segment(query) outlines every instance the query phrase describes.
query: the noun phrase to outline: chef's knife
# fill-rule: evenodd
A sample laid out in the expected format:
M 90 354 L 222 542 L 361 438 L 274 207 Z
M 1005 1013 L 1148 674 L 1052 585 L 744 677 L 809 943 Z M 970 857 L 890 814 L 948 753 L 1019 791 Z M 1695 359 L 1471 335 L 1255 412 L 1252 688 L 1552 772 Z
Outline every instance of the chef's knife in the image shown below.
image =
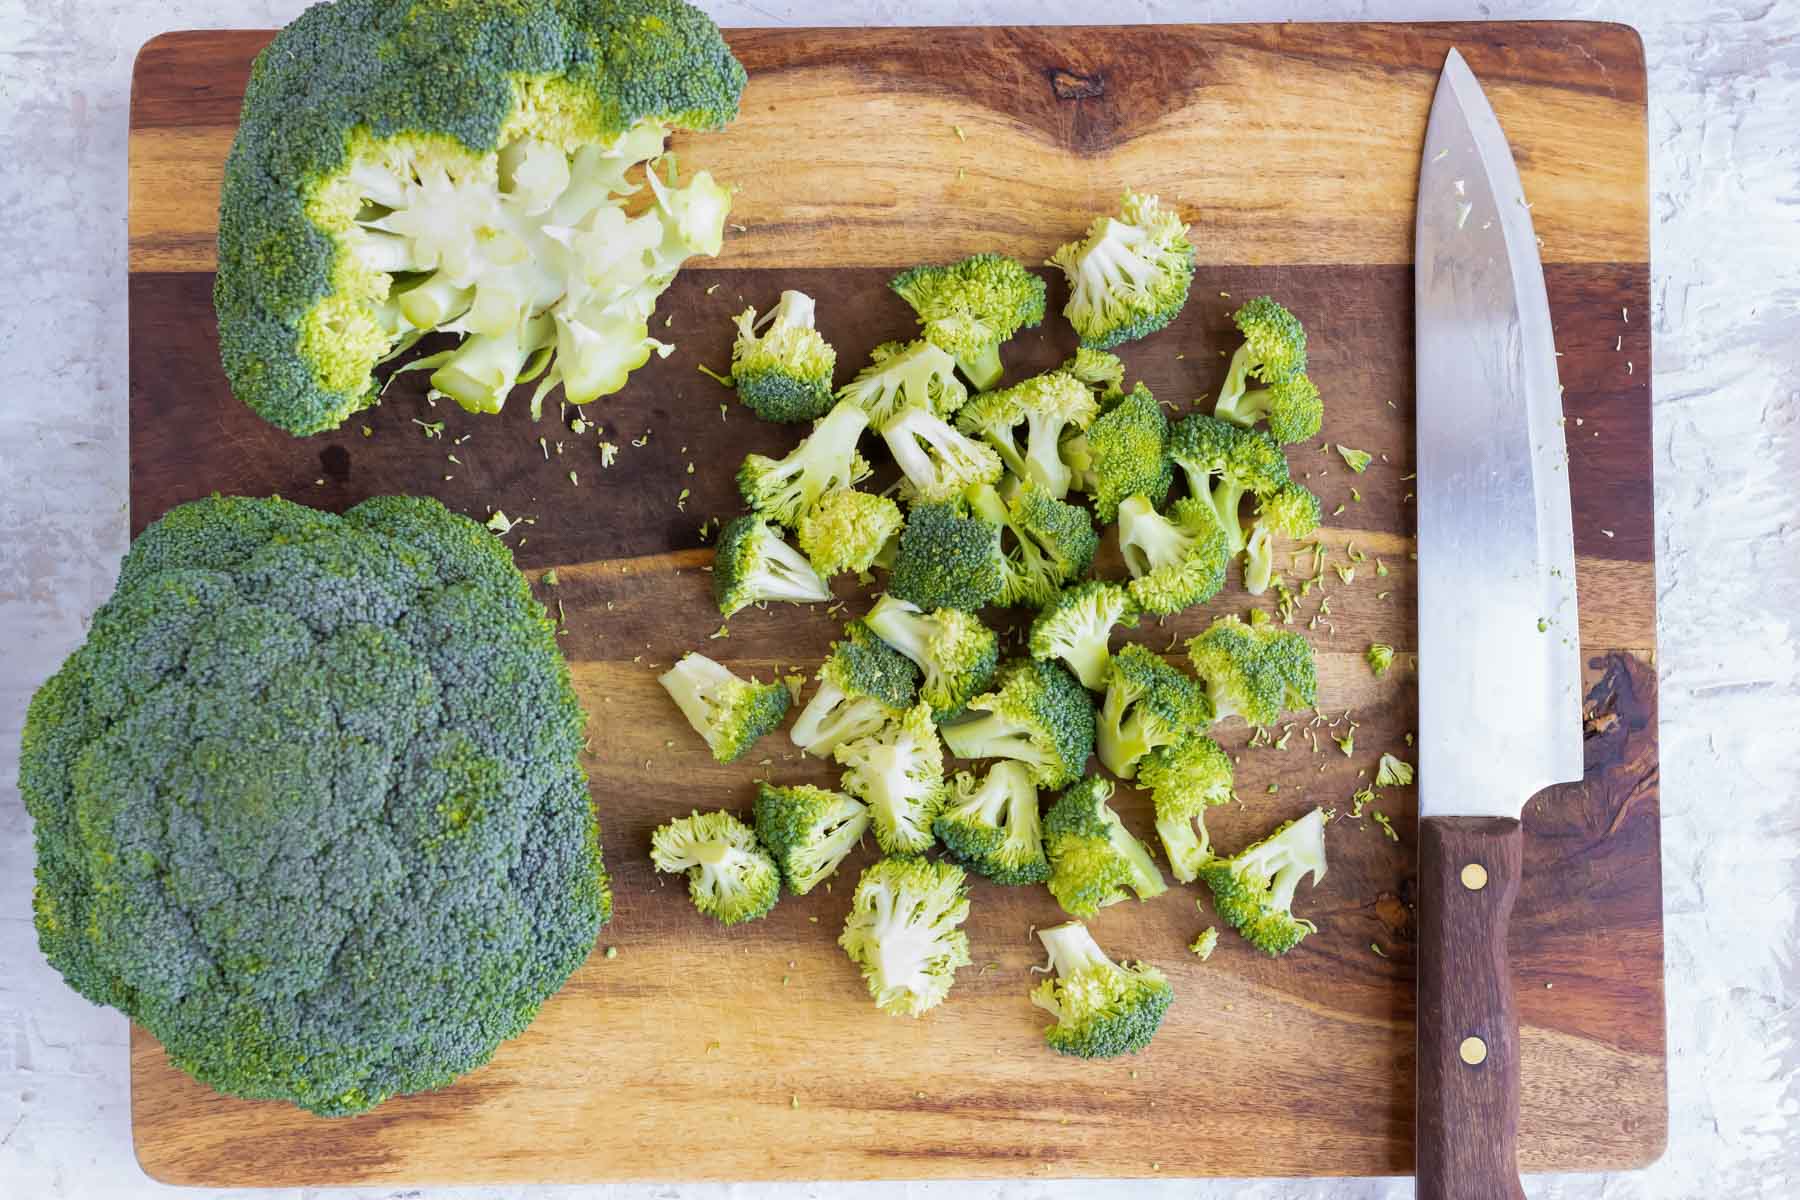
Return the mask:
M 1415 244 L 1419 667 L 1419 905 L 1416 1156 L 1419 1200 L 1516 1200 L 1523 1197 L 1514 1153 L 1519 1099 L 1518 1031 L 1507 952 L 1508 923 L 1521 876 L 1521 806 L 1542 787 L 1583 777 L 1580 671 L 1568 463 L 1548 302 L 1533 224 L 1509 146 L 1491 106 L 1460 53 L 1449 52 L 1430 113 L 1420 173 Z

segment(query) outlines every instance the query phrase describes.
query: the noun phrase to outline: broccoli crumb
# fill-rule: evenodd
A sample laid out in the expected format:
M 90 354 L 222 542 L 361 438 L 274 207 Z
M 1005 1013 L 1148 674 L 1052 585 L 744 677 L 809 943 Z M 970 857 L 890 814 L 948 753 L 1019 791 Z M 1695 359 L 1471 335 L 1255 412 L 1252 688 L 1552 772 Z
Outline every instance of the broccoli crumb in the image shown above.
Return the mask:
M 1379 758 L 1376 782 L 1379 787 L 1398 787 L 1411 785 L 1414 780 L 1414 769 L 1411 764 L 1385 751 Z
M 608 442 L 599 442 L 598 449 L 603 469 L 610 469 L 615 463 L 619 449 L 618 445 Z
M 1385 959 L 1388 957 L 1378 943 L 1371 942 L 1370 947 L 1371 951 L 1376 955 Z
M 721 385 L 728 388 L 735 388 L 735 382 L 732 376 L 720 373 L 703 364 L 696 364 L 697 370 Z M 725 410 L 725 406 L 721 405 L 722 415 Z
M 604 956 L 607 960 L 615 960 L 618 956 L 618 948 L 615 946 L 609 946 L 605 949 Z
M 1347 757 L 1354 753 L 1354 747 L 1355 727 L 1353 726 L 1342 736 L 1333 738 L 1343 754 Z
M 1366 651 L 1366 660 L 1373 675 L 1378 678 L 1384 676 L 1392 665 L 1395 650 L 1390 644 L 1372 643 Z
M 1346 464 L 1354 472 L 1359 474 L 1364 472 L 1370 464 L 1373 456 L 1368 452 L 1338 444 L 1335 448 Z
M 490 516 L 485 524 L 488 529 L 500 536 L 504 536 L 509 533 L 518 522 L 510 520 L 503 510 L 496 509 Z
M 420 426 L 426 439 L 441 438 L 446 428 L 446 423 L 442 421 L 434 422 L 426 422 L 413 417 L 413 423 Z
M 1382 830 L 1384 834 L 1389 840 L 1397 843 L 1400 839 L 1390 819 L 1386 814 L 1376 810 L 1371 810 L 1370 816 Z
M 362 436 L 366 438 L 371 438 L 373 435 L 373 431 L 371 427 L 367 425 L 361 425 L 361 430 Z
M 552 568 L 545 571 L 540 577 L 540 581 L 547 586 L 558 586 L 559 582 L 559 578 L 556 570 Z

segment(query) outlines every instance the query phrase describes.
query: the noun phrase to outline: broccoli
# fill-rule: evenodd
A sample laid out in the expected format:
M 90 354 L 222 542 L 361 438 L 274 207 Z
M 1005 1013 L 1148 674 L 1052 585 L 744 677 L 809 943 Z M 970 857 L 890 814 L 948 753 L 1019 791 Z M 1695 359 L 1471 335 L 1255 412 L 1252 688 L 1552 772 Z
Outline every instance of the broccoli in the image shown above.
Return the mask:
M 1371 643 L 1365 653 L 1365 659 L 1373 676 L 1378 678 L 1383 677 L 1393 664 L 1395 652 L 1393 645 L 1380 643 Z
M 731 376 L 740 400 L 764 420 L 789 423 L 808 421 L 822 417 L 833 405 L 832 375 L 836 364 L 836 353 L 815 328 L 815 300 L 800 291 L 783 290 L 775 308 L 759 320 L 753 306 L 734 319 L 739 331 L 733 347 Z
M 1098 403 L 1104 407 L 1124 394 L 1124 364 L 1115 354 L 1081 345 L 1072 357 L 1064 361 L 1060 369 L 1086 384 L 1093 392 Z
M 1099 537 L 1087 510 L 1052 498 L 1034 483 L 1024 481 L 1014 491 L 1010 504 L 991 485 L 981 484 L 966 494 L 972 513 L 1001 532 L 1003 583 L 998 602 L 1004 605 L 1025 604 L 1036 608 L 1053 600 L 1063 584 L 1085 574 L 1098 548 Z
M 1196 955 L 1201 961 L 1208 961 L 1216 949 L 1218 938 L 1218 930 L 1214 925 L 1209 927 L 1200 933 L 1189 946 L 1190 951 Z
M 1171 456 L 1187 477 L 1191 498 L 1204 499 L 1211 505 L 1228 542 L 1230 557 L 1244 551 L 1247 538 L 1239 513 L 1244 495 L 1255 495 L 1261 502 L 1289 483 L 1289 467 L 1280 446 L 1263 431 L 1245 429 L 1203 414 L 1192 414 L 1178 423 L 1171 437 Z
M 942 608 L 928 615 L 912 604 L 890 594 L 880 598 L 865 619 L 865 624 L 883 641 L 915 663 L 924 673 L 918 696 L 930 706 L 934 720 L 941 722 L 962 714 L 969 700 L 991 682 L 998 662 L 998 637 L 971 613 L 955 608 Z
M 867 806 L 851 796 L 805 784 L 784 787 L 761 782 L 753 806 L 756 834 L 773 858 L 791 894 L 804 895 L 832 875 L 861 839 L 871 820 Z
M 113 594 L 94 614 L 86 640 L 30 700 L 20 746 L 18 785 L 36 831 L 35 923 L 42 953 L 79 995 L 120 1010 L 159 1039 L 173 1064 L 226 1095 L 286 1101 L 323 1116 L 363 1112 L 396 1095 L 440 1088 L 487 1061 L 587 957 L 613 906 L 581 754 L 585 720 L 551 624 L 506 547 L 489 530 L 427 498 L 381 496 L 334 515 L 277 499 L 215 497 L 173 507 L 132 542 Z
M 946 999 L 957 968 L 971 964 L 968 936 L 960 928 L 970 912 L 964 871 L 953 864 L 910 857 L 882 859 L 863 870 L 839 943 L 860 968 L 876 1005 L 890 1015 L 919 1017 Z
M 869 415 L 871 426 L 879 432 L 896 416 L 910 408 L 923 408 L 944 419 L 954 415 L 969 398 L 966 386 L 956 376 L 956 362 L 950 355 L 923 339 L 909 343 L 887 342 L 871 351 L 871 363 L 838 392 L 839 398 L 863 408 Z
M 826 601 L 832 599 L 828 585 L 799 552 L 785 542 L 779 532 L 758 516 L 745 515 L 728 522 L 718 535 L 713 565 L 713 590 L 721 614 L 728 617 L 750 605 L 772 600 L 799 603 Z
M 1366 471 L 1372 460 L 1372 455 L 1366 451 L 1349 447 L 1338 443 L 1335 448 L 1346 464 L 1355 473 L 1360 474 Z
M 728 926 L 765 917 L 780 897 L 781 877 L 777 863 L 759 843 L 754 831 L 729 812 L 719 811 L 676 819 L 657 828 L 651 838 L 651 860 L 657 870 L 670 873 L 686 872 L 690 896 L 696 910 Z
M 1378 768 L 1375 782 L 1378 787 L 1404 787 L 1413 784 L 1415 776 L 1414 768 L 1410 763 L 1391 754 L 1384 752 L 1378 760 Z
M 1296 371 L 1265 387 L 1242 392 L 1233 404 L 1215 403 L 1214 416 L 1242 427 L 1251 427 L 1259 421 L 1267 421 L 1271 436 L 1284 445 L 1304 441 L 1318 434 L 1322 420 L 1322 401 L 1318 389 L 1303 371 Z
M 796 542 L 813 567 L 824 578 L 848 571 L 863 572 L 874 566 L 888 546 L 896 541 L 904 523 L 900 508 L 891 498 L 841 487 L 826 494 L 801 515 L 796 527 Z
M 826 758 L 841 743 L 877 733 L 886 722 L 899 719 L 917 700 L 919 671 L 914 663 L 885 644 L 863 621 L 852 621 L 845 627 L 846 639 L 836 642 L 818 673 L 819 688 L 796 719 L 790 735 L 795 745 L 807 753 Z
M 1121 552 L 1132 578 L 1126 586 L 1131 598 L 1141 609 L 1164 616 L 1210 600 L 1223 587 L 1230 554 L 1227 535 L 1221 530 L 1209 505 L 1189 497 L 1175 502 L 1167 516 L 1156 512 L 1147 498 L 1139 494 L 1123 501 L 1118 508 L 1118 535 Z
M 1272 956 L 1284 955 L 1317 928 L 1313 922 L 1293 916 L 1291 908 L 1300 879 L 1310 874 L 1314 885 L 1324 878 L 1327 869 L 1324 838 L 1325 816 L 1317 807 L 1299 819 L 1280 826 L 1275 832 L 1229 859 L 1214 859 L 1201 868 L 1200 876 L 1212 893 L 1215 910 L 1255 947 Z
M 942 747 L 927 704 L 920 703 L 876 733 L 838 745 L 832 753 L 846 769 L 841 780 L 845 789 L 869 805 L 877 842 L 886 854 L 919 854 L 932 844 L 932 822 L 943 800 L 945 785 Z
M 766 684 L 740 679 L 720 663 L 692 651 L 657 678 L 694 729 L 705 739 L 718 763 L 730 763 L 742 757 L 756 741 L 779 726 L 792 703 L 792 694 L 778 680 Z
M 1170 428 L 1166 415 L 1146 386 L 1140 383 L 1097 416 L 1087 430 L 1064 441 L 1061 454 L 1073 473 L 1073 485 L 1092 497 L 1096 514 L 1103 525 L 1117 521 L 1119 503 L 1131 495 L 1144 495 L 1154 507 L 1161 507 L 1173 480 L 1173 469 L 1169 455 Z
M 933 823 L 934 832 L 952 858 L 968 868 L 1002 885 L 1042 884 L 1048 877 L 1048 861 L 1043 849 L 1037 792 L 1028 768 L 1022 763 L 1006 760 L 993 764 L 984 780 L 964 771 L 954 777 L 944 805 Z
M 926 407 L 911 407 L 890 418 L 880 432 L 903 476 L 902 495 L 913 503 L 941 503 L 955 498 L 974 485 L 998 481 L 1004 469 L 998 453 L 990 446 L 960 432 Z
M 1145 1049 L 1159 1029 L 1173 998 L 1173 990 L 1161 970 L 1143 963 L 1115 964 L 1098 945 L 1085 925 L 1077 921 L 1037 931 L 1055 975 L 1042 981 L 1031 993 L 1031 1002 L 1055 1016 L 1057 1023 L 1045 1031 L 1048 1045 L 1059 1053 L 1087 1059 L 1116 1057 Z
M 974 612 L 1001 598 L 1006 582 L 1006 566 L 999 529 L 981 518 L 963 514 L 958 504 L 921 504 L 913 507 L 901 533 L 889 583 L 891 595 L 928 610 L 953 607 Z
M 857 452 L 857 442 L 867 425 L 867 414 L 852 404 L 839 404 L 815 424 L 814 428 L 784 459 L 776 460 L 755 453 L 746 456 L 736 477 L 743 500 L 754 512 L 775 523 L 792 527 L 822 497 L 834 489 L 851 487 L 869 474 L 868 465 Z
M 1311 708 L 1316 701 L 1316 670 L 1312 649 L 1302 635 L 1267 624 L 1252 626 L 1233 615 L 1217 618 L 1207 630 L 1187 643 L 1190 660 L 1204 683 L 1218 721 L 1236 714 L 1255 727 L 1274 723 L 1284 711 Z
M 1173 874 L 1179 882 L 1191 882 L 1210 858 L 1210 840 L 1204 824 L 1204 809 L 1228 802 L 1233 796 L 1234 771 L 1229 757 L 1213 739 L 1197 732 L 1175 743 L 1156 749 L 1143 760 L 1138 770 L 1138 784 L 1151 790 L 1157 829 Z
M 1034 659 L 1060 659 L 1089 690 L 1105 690 L 1110 660 L 1108 644 L 1113 626 L 1136 627 L 1139 610 L 1124 588 L 1109 582 L 1089 580 L 1064 589 L 1042 608 L 1029 630 L 1029 651 Z
M 1194 250 L 1187 237 L 1188 228 L 1173 209 L 1164 209 L 1156 196 L 1125 192 L 1120 218 L 1100 217 L 1091 224 L 1083 240 L 1062 245 L 1046 264 L 1063 269 L 1071 295 L 1063 311 L 1085 346 L 1105 350 L 1164 329 L 1186 303 L 1194 270 Z
M 1256 519 L 1246 543 L 1247 556 L 1244 571 L 1245 589 L 1251 595 L 1259 595 L 1266 591 L 1274 576 L 1274 535 L 1296 540 L 1311 534 L 1320 524 L 1321 510 L 1317 497 L 1302 485 L 1289 481 L 1259 498 Z
M 1101 908 L 1126 899 L 1127 889 L 1144 901 L 1166 892 L 1166 885 L 1147 848 L 1127 831 L 1108 803 L 1114 791 L 1113 784 L 1101 776 L 1089 776 L 1067 788 L 1044 817 L 1044 840 L 1051 867 L 1048 888 L 1065 911 L 1078 918 L 1090 918 Z
M 1126 644 L 1112 658 L 1109 680 L 1097 724 L 1097 748 L 1101 763 L 1118 777 L 1129 780 L 1136 775 L 1138 761 L 1155 749 L 1181 742 L 1209 725 L 1212 714 L 1205 693 L 1196 682 L 1148 648 L 1138 644 Z
M 995 689 L 969 700 L 970 714 L 942 728 L 945 742 L 957 757 L 968 759 L 999 758 L 1020 760 L 1031 769 L 1033 780 L 1043 787 L 1060 787 L 1079 777 L 1094 747 L 1095 719 L 1091 698 L 1075 678 L 1058 663 L 1016 658 L 1002 665 L 995 677 Z
M 276 36 L 255 60 L 222 183 L 215 300 L 223 365 L 234 395 L 270 422 L 298 436 L 330 430 L 379 399 L 373 372 L 435 330 L 463 335 L 460 345 L 408 367 L 435 368 L 430 385 L 472 411 L 498 412 L 514 384 L 542 375 L 532 411 L 558 382 L 573 405 L 616 391 L 660 344 L 649 335 L 649 316 L 685 258 L 720 250 L 731 194 L 703 171 L 679 187 L 662 147 L 671 129 L 716 130 L 734 118 L 746 75 L 710 20 L 681 0 L 619 0 L 603 4 L 526 4 L 489 0 L 397 6 L 378 0 L 338 0 L 311 8 Z M 651 191 L 647 207 L 638 196 L 640 175 Z
M 1249 379 L 1253 378 L 1271 387 L 1306 369 L 1307 363 L 1306 336 L 1301 324 L 1291 312 L 1268 296 L 1248 300 L 1232 316 L 1244 340 L 1232 357 L 1215 406 L 1215 414 L 1247 424 L 1242 418 L 1246 410 L 1244 398 Z M 1300 407 L 1304 410 L 1311 404 L 1302 397 Z M 1300 419 L 1303 424 L 1306 418 L 1303 410 Z
M 1084 431 L 1099 413 L 1098 404 L 1091 388 L 1073 374 L 1059 370 L 1035 376 L 1011 387 L 981 394 L 958 413 L 957 425 L 963 432 L 983 437 L 996 449 L 1006 467 L 1021 480 L 1035 483 L 1054 499 L 1063 499 L 1069 490 L 1074 473 L 1061 457 L 1061 443 L 1066 433 Z M 1013 427 L 1026 424 L 1025 448 L 1020 449 Z
M 916 311 L 926 340 L 950 353 L 977 391 L 994 387 L 1004 372 L 998 347 L 1019 329 L 1038 326 L 1045 312 L 1046 284 L 1012 257 L 982 252 L 947 266 L 916 266 L 894 277 L 889 286 Z

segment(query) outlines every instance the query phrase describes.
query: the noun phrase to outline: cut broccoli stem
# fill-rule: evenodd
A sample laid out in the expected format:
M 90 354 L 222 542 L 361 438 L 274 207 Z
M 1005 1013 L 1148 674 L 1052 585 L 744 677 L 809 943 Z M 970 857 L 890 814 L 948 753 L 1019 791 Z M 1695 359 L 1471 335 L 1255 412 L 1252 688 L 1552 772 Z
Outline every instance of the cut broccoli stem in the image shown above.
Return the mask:
M 999 382 L 1005 372 L 998 343 L 991 343 L 972 355 L 956 357 L 957 365 L 977 391 L 986 391 Z

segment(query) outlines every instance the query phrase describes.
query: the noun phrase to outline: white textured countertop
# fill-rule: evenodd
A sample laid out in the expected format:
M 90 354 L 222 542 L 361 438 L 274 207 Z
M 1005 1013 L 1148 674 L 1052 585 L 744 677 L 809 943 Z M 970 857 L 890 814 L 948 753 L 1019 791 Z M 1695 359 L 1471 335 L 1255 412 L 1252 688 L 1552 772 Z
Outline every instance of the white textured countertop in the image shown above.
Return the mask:
M 1800 893 L 1799 644 L 1793 615 L 1800 578 L 1800 0 L 1398 3 L 1363 0 L 1226 0 L 1188 4 L 1117 0 L 1101 9 L 1081 0 L 836 0 L 814 4 L 745 0 L 707 5 L 722 25 L 1326 19 L 1583 18 L 1630 21 L 1644 33 L 1650 71 L 1656 500 L 1671 1109 L 1669 1154 L 1645 1173 L 1529 1178 L 1528 1195 L 1571 1200 L 1800 1196 L 1800 971 L 1795 948 L 1795 896 Z M 0 1197 L 129 1200 L 172 1192 L 142 1175 L 130 1151 L 125 1019 L 75 997 L 38 955 L 30 914 L 32 841 L 15 785 L 17 740 L 28 696 L 81 638 L 88 616 L 109 591 L 126 541 L 126 122 L 132 56 L 147 37 L 176 27 L 276 27 L 305 7 L 297 0 L 236 4 L 218 0 L 0 0 L 0 258 L 9 276 L 0 296 L 0 814 Z M 339 1193 L 455 1200 L 889 1198 L 1364 1200 L 1412 1195 L 1407 1181 L 1022 1183 L 473 1189 Z M 1345 1120 L 1355 1120 L 1360 1097 L 1344 1097 Z M 299 1192 L 243 1193 L 287 1200 Z

